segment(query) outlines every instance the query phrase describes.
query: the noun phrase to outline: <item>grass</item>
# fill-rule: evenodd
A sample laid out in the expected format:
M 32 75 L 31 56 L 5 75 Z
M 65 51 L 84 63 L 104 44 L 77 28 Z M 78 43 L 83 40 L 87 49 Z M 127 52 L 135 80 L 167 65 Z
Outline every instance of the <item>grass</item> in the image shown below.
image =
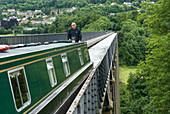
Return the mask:
M 129 90 L 127 89 L 127 85 L 128 83 L 127 82 L 129 77 L 129 73 L 131 72 L 134 73 L 136 72 L 136 68 L 138 67 L 134 66 L 119 66 L 119 74 L 120 84 L 119 82 L 120 86 L 120 91 L 119 89 L 120 95 L 120 106 L 121 112 L 125 112 L 123 111 L 127 110 L 128 106 L 129 105 L 131 101 L 130 98 L 131 100 L 131 95 Z
M 136 66 L 119 66 L 119 74 L 120 82 L 125 83 L 123 84 L 127 84 L 128 79 L 129 75 L 130 72 L 135 73 L 136 71 Z
M 14 34 L 7 34 L 5 35 L 0 35 L 1 36 L 14 36 Z M 15 36 L 24 35 L 29 35 L 27 34 L 18 34 Z
M 7 34 L 5 35 L 0 35 L 1 36 L 15 36 L 12 34 Z

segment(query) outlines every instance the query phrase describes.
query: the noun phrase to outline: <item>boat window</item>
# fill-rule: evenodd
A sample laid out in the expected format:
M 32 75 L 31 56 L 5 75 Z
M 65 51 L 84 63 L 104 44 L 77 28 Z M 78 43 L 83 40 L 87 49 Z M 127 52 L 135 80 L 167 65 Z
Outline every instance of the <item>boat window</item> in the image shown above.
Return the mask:
M 31 103 L 31 98 L 28 86 L 25 72 L 24 67 L 21 67 L 10 71 L 8 71 L 8 73 L 9 79 L 11 87 L 12 92 L 15 105 L 16 108 L 19 113 L 22 110 Z
M 78 53 L 81 65 L 85 64 L 84 63 L 82 53 L 80 47 L 78 50 Z
M 54 68 L 53 62 L 52 58 L 47 58 L 49 59 L 46 59 L 47 68 L 48 72 L 51 85 L 53 88 L 57 83 L 57 81 Z
M 65 53 L 61 55 L 62 60 L 63 64 L 64 71 L 66 76 L 70 75 L 70 69 L 67 57 L 67 54 Z

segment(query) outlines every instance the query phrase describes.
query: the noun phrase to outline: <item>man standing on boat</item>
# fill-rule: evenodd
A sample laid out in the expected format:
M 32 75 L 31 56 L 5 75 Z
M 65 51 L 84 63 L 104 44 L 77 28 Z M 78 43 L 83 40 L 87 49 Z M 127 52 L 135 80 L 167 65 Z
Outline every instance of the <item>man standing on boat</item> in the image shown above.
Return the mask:
M 81 43 L 82 35 L 80 30 L 76 27 L 76 23 L 72 23 L 71 25 L 72 27 L 68 32 L 68 40 L 72 40 L 72 42 L 74 42 Z

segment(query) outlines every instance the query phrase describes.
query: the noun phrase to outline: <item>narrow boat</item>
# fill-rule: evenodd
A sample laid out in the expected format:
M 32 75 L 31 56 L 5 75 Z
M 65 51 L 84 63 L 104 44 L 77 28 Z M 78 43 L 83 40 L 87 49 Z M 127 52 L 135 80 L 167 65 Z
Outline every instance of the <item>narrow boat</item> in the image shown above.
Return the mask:
M 0 85 L 1 83 L 0 90 L 0 109 L 1 113 L 7 114 L 24 113 L 24 114 L 29 113 L 35 114 L 36 113 L 54 113 L 64 105 L 69 105 L 68 98 L 72 98 L 71 96 L 78 88 L 81 83 L 85 80 L 92 69 L 94 64 L 90 60 L 90 59 L 86 42 L 80 43 L 70 43 L 62 41 L 60 43 L 59 41 L 54 43 L 50 43 L 46 45 L 28 46 L 7 50 L 5 53 L 0 51 Z

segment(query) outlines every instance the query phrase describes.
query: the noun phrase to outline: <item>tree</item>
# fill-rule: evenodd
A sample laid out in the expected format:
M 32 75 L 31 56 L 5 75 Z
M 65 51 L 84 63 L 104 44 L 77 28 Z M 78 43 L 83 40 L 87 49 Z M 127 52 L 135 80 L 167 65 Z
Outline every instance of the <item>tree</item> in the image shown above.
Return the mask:
M 145 7 L 148 14 L 145 20 L 144 21 L 148 26 L 151 33 L 150 37 L 148 40 L 148 44 L 147 46 L 148 50 L 147 52 L 148 54 L 145 61 L 144 61 L 142 65 L 147 68 L 148 68 L 149 75 L 146 82 L 148 86 L 150 89 L 150 94 L 153 98 L 151 102 L 156 108 L 157 112 L 162 113 L 168 113 L 170 102 L 170 80 L 169 69 L 168 69 L 170 61 L 170 50 L 169 46 L 170 36 L 170 27 L 168 23 L 170 22 L 170 17 L 166 15 L 170 14 L 170 1 L 168 0 L 163 0 L 160 4 L 159 1 L 156 5 L 152 5 Z
M 48 33 L 55 33 L 56 29 L 55 25 L 53 24 L 51 24 L 48 29 Z
M 5 34 L 5 31 L 4 27 L 0 27 L 0 34 Z
M 145 34 L 139 34 L 139 31 L 142 31 L 140 27 L 139 28 L 137 22 L 130 19 L 129 19 L 126 21 L 121 22 L 122 26 L 121 28 L 121 32 L 122 36 L 119 37 L 119 50 L 120 64 L 123 65 L 121 64 L 128 65 L 136 65 L 138 64 L 140 60 L 144 60 L 145 56 L 145 43 L 144 38 L 145 40 Z
M 0 21 L 3 20 L 3 16 L 4 15 L 0 14 Z
M 143 9 L 146 10 L 146 13 L 142 14 L 142 17 L 144 14 L 146 18 L 146 14 L 150 14 L 147 17 L 144 22 L 147 24 L 150 29 L 151 32 L 155 34 L 165 35 L 170 32 L 170 16 L 168 16 L 170 13 L 170 1 L 168 0 L 162 0 L 161 4 L 159 1 L 156 5 L 153 4 L 149 5 L 147 4 L 143 4 Z
M 170 32 L 169 34 L 170 29 L 168 24 L 170 20 L 170 17 L 165 14 L 169 14 L 170 7 L 168 7 L 170 3 L 170 1 L 168 0 L 162 0 L 162 2 L 158 2 L 158 3 L 154 5 L 150 5 L 144 4 L 143 9 L 144 7 L 147 14 L 141 14 L 138 19 L 142 19 L 143 23 L 147 25 L 149 30 L 151 34 L 150 34 L 149 38 L 146 39 L 147 46 L 146 57 L 144 61 L 140 62 L 138 69 L 138 71 L 134 76 L 129 79 L 129 89 L 131 92 L 130 88 L 134 88 L 132 92 L 133 94 L 136 93 L 140 93 L 134 96 L 140 97 L 134 99 L 133 107 L 135 102 L 136 102 L 140 99 L 146 99 L 147 96 L 147 99 L 148 105 L 144 105 L 145 109 L 149 109 L 148 107 L 152 107 L 151 109 L 153 109 L 154 113 L 158 113 L 163 114 L 169 113 L 170 99 L 170 73 L 169 69 L 170 57 L 170 50 L 169 46 L 170 38 Z M 147 90 L 145 95 L 143 94 L 142 90 Z M 139 89 L 141 88 L 143 84 L 145 86 L 143 89 Z M 136 79 L 137 78 L 139 78 L 135 81 L 132 81 Z M 141 86 L 139 87 L 134 87 L 136 86 Z M 143 83 L 138 83 L 141 82 Z M 140 96 L 143 95 L 145 96 Z
M 102 17 L 96 21 L 85 26 L 82 30 L 85 31 L 100 31 L 109 30 L 113 28 L 113 25 L 107 17 Z
M 43 11 L 46 15 L 49 15 L 50 13 L 50 9 L 46 7 L 45 8 Z

